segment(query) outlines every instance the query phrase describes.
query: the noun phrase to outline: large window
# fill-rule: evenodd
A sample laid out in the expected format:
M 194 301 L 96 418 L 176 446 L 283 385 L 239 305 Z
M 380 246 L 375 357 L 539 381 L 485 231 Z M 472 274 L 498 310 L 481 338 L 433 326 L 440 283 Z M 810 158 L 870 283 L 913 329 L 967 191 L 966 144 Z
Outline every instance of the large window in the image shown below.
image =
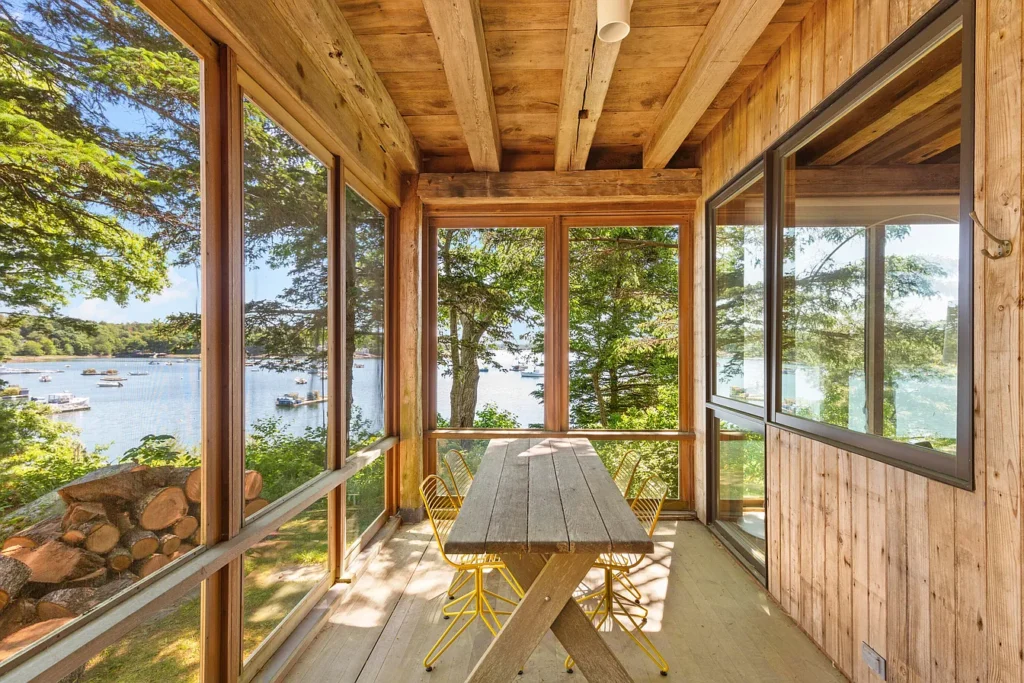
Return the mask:
M 348 186 L 346 192 L 346 326 L 345 364 L 347 369 L 348 453 L 354 453 L 385 436 L 385 240 L 387 223 L 384 213 Z M 346 539 L 349 546 L 353 546 L 385 510 L 385 459 L 380 457 L 346 484 Z
M 690 453 L 692 417 L 680 401 L 681 368 L 690 373 L 689 338 L 680 339 L 682 298 L 679 285 L 681 273 L 689 273 L 692 263 L 680 263 L 680 233 L 687 216 L 562 216 L 473 218 L 450 216 L 434 218 L 431 228 L 429 296 L 426 313 L 436 331 L 427 350 L 437 367 L 429 368 L 424 383 L 437 422 L 428 426 L 428 468 L 447 476 L 441 459 L 452 447 L 463 451 L 471 467 L 476 467 L 489 439 L 507 435 L 509 430 L 542 429 L 548 434 L 589 437 L 606 465 L 612 470 L 629 450 L 641 454 L 640 475 L 658 474 L 669 483 L 671 505 L 681 510 L 693 504 L 690 462 L 681 463 L 680 453 Z
M 126 591 L 199 544 L 202 421 L 199 322 L 201 309 L 199 59 L 133 2 L 31 2 L 0 0 L 0 110 L 3 120 L 0 174 L 0 529 L 2 588 L 0 604 L 0 662 L 62 627 L 78 628 L 78 617 L 122 597 Z M 80 672 L 82 681 L 154 680 L 171 673 L 178 681 L 198 677 L 199 621 L 194 593 L 171 605 L 134 634 L 96 654 Z
M 778 309 L 777 419 L 780 423 L 870 451 L 963 484 L 970 480 L 970 246 L 972 226 L 963 207 L 963 197 L 970 199 L 970 131 L 966 131 L 963 107 L 964 37 L 958 18 L 931 25 L 901 63 L 899 53 L 887 65 L 893 75 L 852 92 L 849 99 L 826 112 L 781 148 L 779 156 Z
M 437 231 L 437 369 L 436 398 L 438 427 L 458 428 L 538 428 L 544 426 L 545 360 L 544 348 L 545 232 L 543 228 L 502 227 L 498 228 L 444 228 Z

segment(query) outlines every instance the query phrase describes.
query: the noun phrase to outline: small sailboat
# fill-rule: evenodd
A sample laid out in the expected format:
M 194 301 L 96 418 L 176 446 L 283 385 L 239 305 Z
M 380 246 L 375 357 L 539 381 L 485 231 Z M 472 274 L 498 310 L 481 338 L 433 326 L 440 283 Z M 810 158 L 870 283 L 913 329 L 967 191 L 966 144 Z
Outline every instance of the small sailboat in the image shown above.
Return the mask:
M 534 366 L 532 370 L 525 370 L 525 369 L 520 372 L 521 377 L 528 378 L 539 378 L 544 377 L 544 371 L 543 366 Z

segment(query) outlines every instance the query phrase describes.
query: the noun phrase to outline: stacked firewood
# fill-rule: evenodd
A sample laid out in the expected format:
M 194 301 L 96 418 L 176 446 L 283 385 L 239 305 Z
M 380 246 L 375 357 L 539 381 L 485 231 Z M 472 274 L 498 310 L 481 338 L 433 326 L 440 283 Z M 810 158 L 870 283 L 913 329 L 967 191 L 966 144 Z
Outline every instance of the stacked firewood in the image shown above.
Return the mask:
M 183 467 L 132 465 L 113 468 L 102 476 L 84 477 L 58 490 L 65 507 L 63 514 L 47 518 L 5 538 L 0 551 L 0 661 L 193 549 L 199 543 L 201 478 L 199 467 Z M 264 481 L 257 471 L 245 471 L 246 515 L 268 504 L 260 495 Z

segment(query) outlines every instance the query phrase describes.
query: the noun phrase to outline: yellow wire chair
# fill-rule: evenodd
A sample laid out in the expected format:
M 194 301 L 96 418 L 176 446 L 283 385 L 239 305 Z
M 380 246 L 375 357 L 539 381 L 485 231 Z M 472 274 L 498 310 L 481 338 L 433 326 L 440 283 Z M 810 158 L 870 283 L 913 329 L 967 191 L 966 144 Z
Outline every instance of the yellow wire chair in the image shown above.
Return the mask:
M 663 676 L 668 674 L 669 667 L 667 662 L 642 629 L 646 621 L 647 610 L 643 608 L 643 616 L 634 614 L 624 601 L 622 596 L 614 590 L 615 577 L 619 574 L 626 575 L 644 560 L 645 554 L 606 553 L 600 556 L 593 566 L 602 570 L 604 581 L 599 590 L 587 593 L 576 599 L 583 606 L 595 598 L 601 597 L 595 609 L 583 608 L 599 630 L 609 619 L 616 624 L 633 640 L 656 665 Z M 658 475 L 652 475 L 642 483 L 631 507 L 639 520 L 652 539 L 668 492 L 668 486 Z M 571 656 L 567 656 L 565 662 L 566 671 L 572 673 L 574 662 Z
M 641 459 L 639 454 L 636 450 L 630 449 L 622 456 L 613 475 L 613 480 L 623 496 L 627 498 L 633 483 L 635 475 Z
M 453 484 L 454 492 L 453 499 L 460 510 L 474 477 L 466 461 L 464 453 L 456 449 L 451 449 L 441 458 Z M 471 578 L 472 574 L 462 571 L 458 571 L 453 576 L 448 588 L 447 593 L 449 600 L 454 600 L 458 591 L 462 589 Z M 446 617 L 451 615 L 446 612 Z
M 454 498 L 445 482 L 437 475 L 430 475 L 422 482 L 419 491 L 444 561 L 459 571 L 465 572 L 472 578 L 473 588 L 446 607 L 458 610 L 451 615 L 455 617 L 424 658 L 423 664 L 427 672 L 432 670 L 434 664 L 465 631 L 474 620 L 481 619 L 493 638 L 501 628 L 502 624 L 498 617 L 510 615 L 511 611 L 495 610 L 489 598 L 515 606 L 517 602 L 486 589 L 484 585 L 484 573 L 493 570 L 504 570 L 505 566 L 497 555 L 465 554 L 450 556 L 444 551 L 444 546 L 459 511 Z M 517 596 L 521 598 L 523 593 L 517 591 Z M 464 617 L 469 617 L 459 626 Z
M 628 499 L 632 488 L 641 459 L 639 452 L 631 448 L 621 458 L 613 475 L 613 480 L 624 497 Z M 639 606 L 642 596 L 639 589 L 635 586 L 626 573 L 618 573 L 615 578 L 624 588 L 628 592 L 630 600 Z

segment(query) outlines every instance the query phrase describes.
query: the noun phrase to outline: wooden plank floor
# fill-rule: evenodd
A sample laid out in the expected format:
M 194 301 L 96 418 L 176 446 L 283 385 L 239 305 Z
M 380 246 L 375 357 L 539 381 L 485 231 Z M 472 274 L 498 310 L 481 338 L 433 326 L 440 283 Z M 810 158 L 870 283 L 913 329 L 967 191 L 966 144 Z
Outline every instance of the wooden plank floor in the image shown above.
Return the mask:
M 646 630 L 672 666 L 668 681 L 737 681 L 822 682 L 846 680 L 705 528 L 696 522 L 663 522 L 655 535 L 656 551 L 634 577 L 652 611 Z M 292 683 L 411 683 L 461 683 L 491 640 L 483 624 L 475 623 L 428 674 L 420 661 L 448 623 L 439 614 L 452 570 L 442 561 L 427 524 L 403 528 L 384 549 L 286 678 Z M 586 679 L 577 672 L 570 677 L 561 666 L 565 653 L 550 632 L 529 662 L 521 683 L 553 682 L 580 683 Z M 663 681 L 656 668 L 625 634 L 615 630 L 604 635 L 636 681 Z M 492 588 L 498 588 L 498 577 L 491 575 Z

